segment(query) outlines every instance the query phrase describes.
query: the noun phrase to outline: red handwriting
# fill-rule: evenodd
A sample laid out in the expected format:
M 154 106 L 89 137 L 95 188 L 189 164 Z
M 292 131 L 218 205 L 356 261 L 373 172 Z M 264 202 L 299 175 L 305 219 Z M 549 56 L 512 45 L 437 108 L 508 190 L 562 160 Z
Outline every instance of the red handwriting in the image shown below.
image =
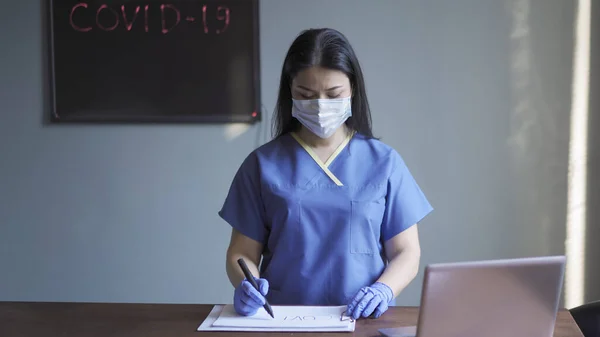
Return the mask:
M 145 8 L 145 32 L 148 32 L 149 30 L 148 22 L 149 18 L 148 12 L 149 6 L 150 5 L 146 5 Z
M 223 6 L 219 6 L 217 9 L 217 16 L 216 16 L 219 21 L 225 21 L 225 25 L 222 29 L 218 29 L 216 30 L 217 34 L 219 34 L 225 32 L 225 31 L 229 25 L 230 15 L 229 8 Z M 224 13 L 225 14 L 221 14 L 219 13 Z
M 125 7 L 123 4 L 121 7 L 121 11 L 123 16 L 123 20 L 125 24 L 126 29 L 129 31 L 131 31 L 133 24 L 135 21 L 140 10 L 140 6 L 138 6 L 135 8 L 135 12 L 131 21 L 132 22 L 129 22 L 125 13 Z M 147 22 L 146 25 L 146 31 L 148 30 L 147 27 Z M 146 6 L 146 12 L 148 7 L 149 6 Z
M 161 17 L 162 33 L 165 34 L 167 33 L 179 24 L 181 16 L 180 11 L 172 5 L 168 4 L 163 4 L 160 6 L 161 10 Z M 175 12 L 176 16 L 176 21 L 174 25 L 169 29 L 166 28 L 166 27 L 165 9 L 169 9 Z
M 104 4 L 98 8 L 96 16 L 96 25 L 101 29 L 105 31 L 111 31 L 117 28 L 119 24 L 119 15 L 115 10 L 110 8 L 105 4 Z M 113 14 L 115 18 L 114 21 L 114 25 L 109 27 L 105 27 L 100 21 L 100 16 L 103 11 L 104 10 L 108 10 Z
M 204 31 L 206 33 L 208 33 L 207 19 L 206 15 L 207 7 L 205 4 L 202 8 L 202 12 Z
M 89 4 L 85 2 L 81 2 L 72 7 L 69 14 L 69 23 L 74 30 L 85 33 L 91 31 L 96 28 L 107 32 L 117 30 L 122 23 L 124 31 L 131 31 L 136 24 L 139 13 L 143 7 L 138 5 L 134 8 L 126 9 L 125 5 L 121 5 L 117 10 L 111 7 L 107 4 L 102 4 L 95 9 L 90 8 Z M 230 8 L 223 6 L 219 6 L 214 10 L 210 11 L 206 4 L 201 7 L 202 21 L 202 29 L 206 35 L 210 32 L 209 25 L 214 23 L 214 19 L 211 23 L 209 15 L 216 19 L 219 24 L 219 28 L 213 28 L 216 34 L 221 34 L 225 32 L 230 24 Z M 181 22 L 182 15 L 181 11 L 174 4 L 160 4 L 161 26 L 161 33 L 166 34 L 174 30 Z M 95 27 L 75 18 L 78 12 L 78 11 L 95 10 Z M 149 17 L 150 5 L 143 6 L 144 14 L 144 21 L 143 23 L 145 32 L 150 32 L 149 21 Z M 193 24 L 196 20 L 195 16 L 187 15 L 184 20 Z M 167 20 L 174 15 L 175 20 Z
M 69 16 L 71 26 L 76 30 L 82 32 L 87 32 L 93 29 L 91 28 L 93 27 L 83 27 L 77 26 L 74 22 L 73 16 L 76 10 L 80 8 L 80 7 L 87 8 L 88 8 L 88 4 L 86 3 L 81 3 L 77 4 L 71 9 L 70 14 L 70 18 Z

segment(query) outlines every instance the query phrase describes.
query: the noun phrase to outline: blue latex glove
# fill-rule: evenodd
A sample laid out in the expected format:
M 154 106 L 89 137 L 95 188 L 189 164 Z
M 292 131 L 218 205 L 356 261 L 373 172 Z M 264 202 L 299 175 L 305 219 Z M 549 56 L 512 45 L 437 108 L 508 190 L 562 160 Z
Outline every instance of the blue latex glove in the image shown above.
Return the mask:
M 255 278 L 257 284 L 260 290 L 260 292 L 253 287 L 251 283 L 244 279 L 234 291 L 234 308 L 238 314 L 245 316 L 253 316 L 266 302 L 265 296 L 267 295 L 269 288 L 269 282 L 265 279 L 259 278 Z
M 360 317 L 368 317 L 374 313 L 374 318 L 379 318 L 383 313 L 387 311 L 389 303 L 393 298 L 393 292 L 391 288 L 383 283 L 377 282 L 368 287 L 364 287 L 360 289 L 347 307 L 346 314 L 356 320 Z

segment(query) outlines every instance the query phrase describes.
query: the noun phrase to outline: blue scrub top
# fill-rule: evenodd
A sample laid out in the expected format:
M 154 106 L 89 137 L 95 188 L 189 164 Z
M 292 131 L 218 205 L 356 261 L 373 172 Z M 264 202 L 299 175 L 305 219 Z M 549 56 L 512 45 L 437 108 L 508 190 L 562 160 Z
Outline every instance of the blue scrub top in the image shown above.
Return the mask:
M 418 222 L 432 211 L 432 207 L 415 181 L 400 155 L 392 148 L 377 140 L 355 134 L 333 160 L 329 160 L 327 168 L 344 186 L 337 185 L 319 164 L 291 134 L 285 134 L 254 150 L 244 161 L 236 174 L 219 215 L 239 232 L 263 244 L 263 258 L 260 268 L 261 277 L 267 279 L 270 287 L 267 299 L 272 305 L 346 305 L 361 287 L 371 285 L 380 277 L 387 263 L 382 243 Z

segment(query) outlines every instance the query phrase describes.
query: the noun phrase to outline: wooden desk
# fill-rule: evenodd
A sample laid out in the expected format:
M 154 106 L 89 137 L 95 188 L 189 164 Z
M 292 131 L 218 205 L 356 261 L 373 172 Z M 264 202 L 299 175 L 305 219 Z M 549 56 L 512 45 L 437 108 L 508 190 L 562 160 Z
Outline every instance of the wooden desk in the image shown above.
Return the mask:
M 195 330 L 212 309 L 212 305 L 152 304 L 107 304 L 85 303 L 42 303 L 20 302 L 0 302 L 0 336 L 9 337 L 153 337 L 261 336 L 266 333 L 198 332 Z M 377 330 L 383 328 L 417 324 L 418 308 L 408 307 L 391 307 L 380 319 L 358 320 L 355 333 L 298 333 L 294 335 L 307 336 L 347 337 L 354 336 L 372 337 L 380 335 Z M 568 311 L 561 310 L 558 316 L 554 337 L 583 337 Z M 290 336 L 292 333 L 268 333 L 268 337 Z

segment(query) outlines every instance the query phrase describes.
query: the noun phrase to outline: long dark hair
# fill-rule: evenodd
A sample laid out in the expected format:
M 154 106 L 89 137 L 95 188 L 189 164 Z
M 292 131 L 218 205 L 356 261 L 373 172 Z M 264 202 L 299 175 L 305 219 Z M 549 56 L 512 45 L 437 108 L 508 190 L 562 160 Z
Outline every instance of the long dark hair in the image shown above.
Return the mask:
M 352 115 L 346 122 L 346 126 L 368 138 L 373 138 L 371 123 L 371 115 L 362 71 L 358 60 L 352 47 L 346 37 L 338 31 L 330 28 L 322 28 L 320 29 L 309 29 L 302 32 L 294 41 L 288 51 L 283 64 L 280 80 L 279 92 L 273 119 L 273 132 L 275 138 L 299 129 L 300 125 L 299 121 L 292 116 L 292 104 L 291 83 L 295 76 L 301 71 L 314 66 L 318 66 L 328 69 L 337 70 L 345 73 L 349 78 L 352 90 Z

